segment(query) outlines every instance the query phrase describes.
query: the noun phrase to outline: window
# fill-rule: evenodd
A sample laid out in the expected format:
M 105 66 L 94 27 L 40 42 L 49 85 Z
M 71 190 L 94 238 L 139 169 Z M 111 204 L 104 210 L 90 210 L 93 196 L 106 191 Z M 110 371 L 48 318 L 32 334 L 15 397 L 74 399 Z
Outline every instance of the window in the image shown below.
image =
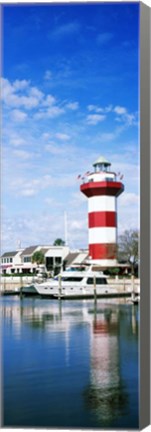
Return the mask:
M 100 285 L 107 284 L 107 282 L 106 278 L 98 278 L 100 277 L 96 278 L 96 285 Z M 87 284 L 90 285 L 94 285 L 94 279 L 91 277 L 87 279 Z
M 52 271 L 53 269 L 53 257 L 46 257 L 46 267 L 48 271 Z
M 61 264 L 62 260 L 62 258 L 60 257 L 55 257 L 55 261 L 57 264 Z
M 81 282 L 83 278 L 84 277 L 77 277 L 71 276 L 73 277 L 65 277 L 64 276 L 63 281 L 72 282 Z
M 27 262 L 31 262 L 31 257 L 27 256 L 24 257 L 24 262 L 27 263 Z
M 110 181 L 110 182 L 114 180 L 114 179 L 110 177 L 106 177 L 105 179 L 106 181 Z

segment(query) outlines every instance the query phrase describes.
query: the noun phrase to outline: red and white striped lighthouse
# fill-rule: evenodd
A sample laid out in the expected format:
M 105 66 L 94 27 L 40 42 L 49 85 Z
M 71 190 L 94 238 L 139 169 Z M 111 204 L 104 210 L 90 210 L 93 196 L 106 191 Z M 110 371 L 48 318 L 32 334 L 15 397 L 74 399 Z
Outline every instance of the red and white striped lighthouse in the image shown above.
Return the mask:
M 94 170 L 92 173 L 88 173 L 84 182 L 80 187 L 81 192 L 85 194 L 88 198 L 88 218 L 89 240 L 89 258 L 94 262 L 104 266 L 112 266 L 116 265 L 117 261 L 117 197 L 124 191 L 124 185 L 119 181 L 117 181 L 115 173 L 110 171 L 111 163 L 106 160 L 102 157 L 98 157 L 100 158 L 93 164 Z

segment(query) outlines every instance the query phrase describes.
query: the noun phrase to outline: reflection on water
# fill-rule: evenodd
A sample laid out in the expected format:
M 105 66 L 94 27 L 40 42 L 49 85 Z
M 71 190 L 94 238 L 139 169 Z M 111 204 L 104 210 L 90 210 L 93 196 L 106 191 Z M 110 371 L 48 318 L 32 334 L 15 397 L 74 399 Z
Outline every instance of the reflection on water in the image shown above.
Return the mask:
M 138 306 L 127 304 L 125 300 L 98 300 L 96 307 L 93 301 L 84 300 L 80 301 L 66 301 L 33 299 L 1 298 L 1 312 L 3 328 L 3 422 L 4 426 L 54 427 L 103 428 L 138 428 L 138 335 L 139 313 Z

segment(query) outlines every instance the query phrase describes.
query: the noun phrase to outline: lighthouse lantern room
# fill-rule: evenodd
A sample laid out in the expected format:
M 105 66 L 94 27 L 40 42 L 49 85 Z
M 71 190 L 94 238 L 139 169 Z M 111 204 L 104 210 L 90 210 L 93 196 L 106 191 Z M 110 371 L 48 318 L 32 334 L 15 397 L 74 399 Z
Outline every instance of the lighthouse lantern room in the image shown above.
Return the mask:
M 89 258 L 94 263 L 104 266 L 115 266 L 117 263 L 117 197 L 124 191 L 124 186 L 121 182 L 117 180 L 117 175 L 110 170 L 111 163 L 109 162 L 101 156 L 97 160 L 93 165 L 94 169 L 92 173 L 88 173 L 80 187 L 81 192 L 85 194 L 88 199 L 88 219 L 89 241 Z

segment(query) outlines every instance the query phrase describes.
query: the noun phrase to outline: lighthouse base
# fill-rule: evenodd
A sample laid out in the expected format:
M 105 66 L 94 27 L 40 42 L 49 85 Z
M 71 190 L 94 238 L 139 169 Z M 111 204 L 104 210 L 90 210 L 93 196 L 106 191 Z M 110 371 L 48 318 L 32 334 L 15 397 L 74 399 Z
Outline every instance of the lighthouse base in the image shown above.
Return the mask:
M 116 259 L 108 259 L 104 260 L 96 259 L 89 258 L 88 261 L 91 264 L 98 265 L 102 267 L 116 267 L 118 263 Z

